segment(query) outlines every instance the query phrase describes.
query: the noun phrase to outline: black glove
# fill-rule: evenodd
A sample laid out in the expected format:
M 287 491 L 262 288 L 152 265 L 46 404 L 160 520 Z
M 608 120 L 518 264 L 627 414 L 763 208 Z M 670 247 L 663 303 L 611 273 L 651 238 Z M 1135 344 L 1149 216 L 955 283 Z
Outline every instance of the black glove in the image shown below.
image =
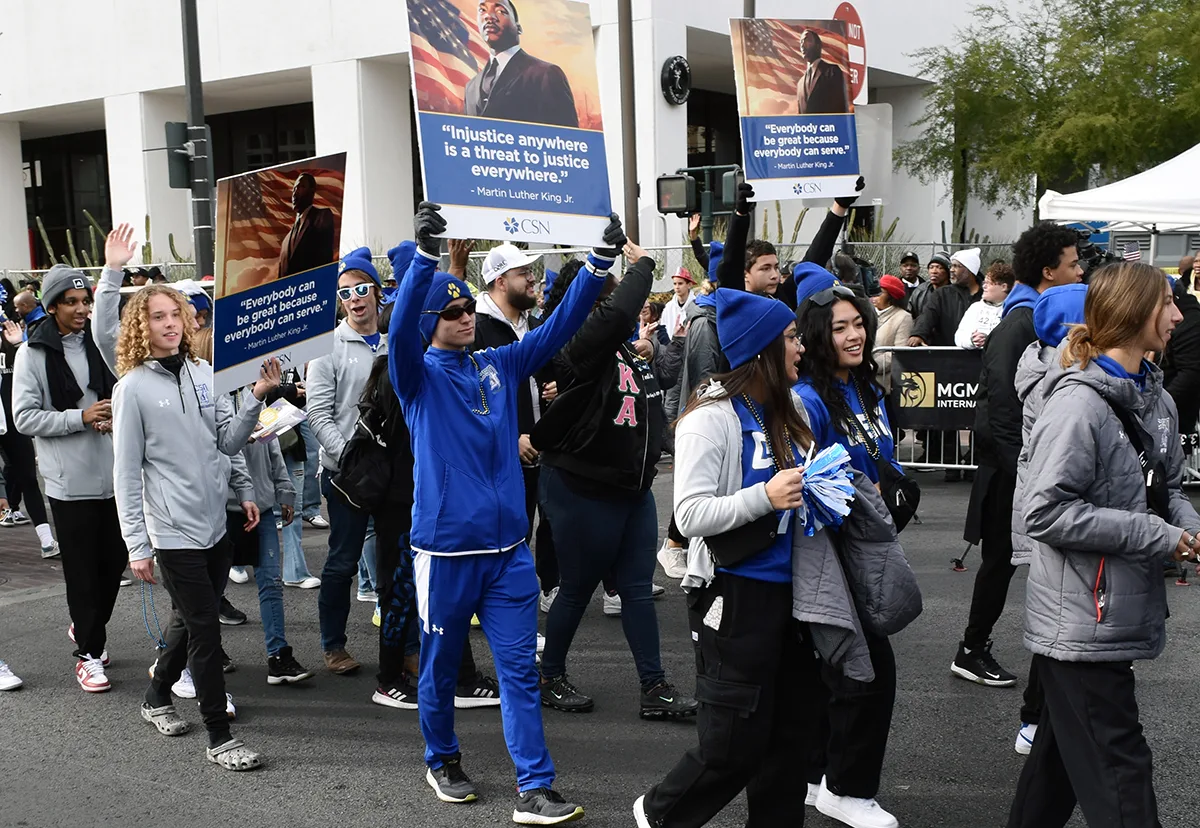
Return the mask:
M 440 256 L 440 240 L 436 236 L 447 231 L 447 222 L 440 214 L 440 205 L 425 201 L 420 203 L 414 219 L 414 230 L 416 243 L 421 250 L 433 256 Z
M 849 208 L 857 201 L 858 195 L 853 196 L 845 196 L 835 198 L 835 203 L 844 208 Z M 865 187 L 865 181 L 864 177 L 860 175 L 856 182 L 855 189 L 856 193 L 861 192 Z
M 616 259 L 620 254 L 627 241 L 619 216 L 615 213 L 610 213 L 610 222 L 604 231 L 602 236 L 604 244 L 610 247 L 594 248 L 594 252 L 599 256 L 609 259 Z
M 744 216 L 749 214 L 755 205 L 753 200 L 755 195 L 752 185 L 744 181 L 738 185 L 735 200 L 735 211 L 740 215 Z

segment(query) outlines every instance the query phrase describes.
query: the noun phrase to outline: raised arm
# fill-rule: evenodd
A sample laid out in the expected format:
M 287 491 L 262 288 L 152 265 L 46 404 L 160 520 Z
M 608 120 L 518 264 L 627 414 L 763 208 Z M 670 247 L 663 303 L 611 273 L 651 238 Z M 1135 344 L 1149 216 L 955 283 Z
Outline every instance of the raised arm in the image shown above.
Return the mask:
M 123 279 L 122 268 L 129 262 L 137 249 L 139 243 L 133 239 L 133 226 L 124 222 L 108 234 L 105 245 L 105 265 L 95 291 L 92 324 L 93 338 L 102 357 L 110 371 L 117 376 L 116 350 L 120 323 L 120 290 Z
M 722 258 L 718 266 L 717 277 L 720 287 L 738 290 L 745 290 L 745 250 L 750 228 L 754 194 L 751 184 L 744 182 L 738 185 L 734 212 L 729 217 L 726 241 Z
M 396 273 L 399 284 L 388 330 L 388 365 L 389 377 L 399 399 L 411 399 L 419 393 L 424 375 L 423 366 L 424 350 L 419 327 L 421 312 L 439 261 L 439 243 L 435 236 L 446 231 L 446 220 L 439 215 L 440 206 L 428 202 L 422 202 L 414 219 L 417 250 L 406 273 Z M 399 249 L 394 247 L 389 256 Z
M 612 213 L 610 223 L 604 233 L 604 242 L 613 247 L 593 249 L 585 265 L 569 287 L 562 301 L 543 324 L 532 330 L 521 340 L 495 350 L 495 355 L 503 370 L 511 377 L 523 381 L 548 362 L 582 326 L 604 286 L 607 275 L 626 239 L 618 217 Z

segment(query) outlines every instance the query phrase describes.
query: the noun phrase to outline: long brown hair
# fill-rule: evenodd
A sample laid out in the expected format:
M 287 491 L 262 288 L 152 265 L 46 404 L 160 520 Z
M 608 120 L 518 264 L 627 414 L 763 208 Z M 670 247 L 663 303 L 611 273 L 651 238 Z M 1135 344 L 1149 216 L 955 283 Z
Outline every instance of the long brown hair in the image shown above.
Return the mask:
M 781 334 L 769 343 L 757 356 L 730 372 L 714 375 L 695 389 L 677 423 L 692 412 L 705 405 L 740 396 L 752 389 L 761 390 L 766 399 L 762 401 L 765 425 L 776 454 L 775 460 L 779 469 L 796 467 L 799 461 L 788 451 L 782 451 L 780 447 L 789 446 L 789 439 L 804 453 L 814 442 L 813 434 L 795 407 L 784 362 L 785 354 L 784 336 Z M 718 395 L 699 396 L 711 383 L 721 382 L 723 393 Z
M 1159 312 L 1163 301 L 1166 276 L 1162 270 L 1146 263 L 1125 261 L 1107 264 L 1096 270 L 1089 280 L 1084 306 L 1085 324 L 1072 326 L 1063 349 L 1061 364 L 1065 368 L 1077 362 L 1083 369 L 1093 359 L 1107 350 L 1127 345 L 1140 335 L 1147 321 Z

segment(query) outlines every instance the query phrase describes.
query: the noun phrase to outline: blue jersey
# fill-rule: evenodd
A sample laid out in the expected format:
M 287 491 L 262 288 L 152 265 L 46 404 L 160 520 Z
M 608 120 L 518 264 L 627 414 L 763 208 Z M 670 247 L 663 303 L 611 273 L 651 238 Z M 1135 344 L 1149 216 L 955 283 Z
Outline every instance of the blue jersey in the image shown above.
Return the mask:
M 802 377 L 793 389 L 803 401 L 817 445 L 824 446 L 839 443 L 846 448 L 851 458 L 851 465 L 874 482 L 878 482 L 879 476 L 877 465 L 862 437 L 865 432 L 876 444 L 880 455 L 900 471 L 900 467 L 895 459 L 894 442 L 889 421 L 881 402 L 881 391 L 875 384 L 862 388 L 863 396 L 871 411 L 864 411 L 854 387 L 835 379 L 834 387 L 846 401 L 858 421 L 858 429 L 850 429 L 851 435 L 842 434 L 834 425 L 828 408 L 807 377 Z
M 752 579 L 778 583 L 790 583 L 792 575 L 792 544 L 795 515 L 792 510 L 774 513 L 781 522 L 781 529 L 770 547 L 743 560 L 731 567 L 723 567 L 718 570 Z M 775 468 L 768 450 L 766 438 L 755 417 L 740 398 L 733 398 L 731 402 L 741 424 L 742 436 L 742 489 L 769 481 L 775 475 Z M 759 417 L 763 416 L 761 407 L 754 404 Z M 789 440 L 786 450 L 795 451 Z
M 388 334 L 389 375 L 409 426 L 414 460 L 414 497 L 411 538 L 412 550 L 439 555 L 482 554 L 508 550 L 525 541 L 528 530 L 524 493 L 524 479 L 518 455 L 517 397 L 529 389 L 529 377 L 559 351 L 582 325 L 604 285 L 609 261 L 593 256 L 545 323 L 511 345 L 474 352 L 430 348 L 423 352 L 419 323 L 424 302 L 434 278 L 438 259 L 418 250 L 399 289 Z

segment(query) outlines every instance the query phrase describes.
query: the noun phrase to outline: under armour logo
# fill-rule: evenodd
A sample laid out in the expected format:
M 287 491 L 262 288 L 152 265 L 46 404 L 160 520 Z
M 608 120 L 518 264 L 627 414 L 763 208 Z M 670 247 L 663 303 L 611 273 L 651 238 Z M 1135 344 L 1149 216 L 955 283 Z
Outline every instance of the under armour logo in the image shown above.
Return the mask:
M 160 408 L 169 407 L 172 401 L 168 398 L 164 399 L 158 401 L 158 405 Z
M 444 627 L 439 627 L 435 625 L 432 625 L 431 628 L 433 632 L 440 635 L 444 634 Z
M 359 360 L 357 357 L 351 357 L 349 358 L 348 359 L 348 363 L 353 364 L 357 364 Z

